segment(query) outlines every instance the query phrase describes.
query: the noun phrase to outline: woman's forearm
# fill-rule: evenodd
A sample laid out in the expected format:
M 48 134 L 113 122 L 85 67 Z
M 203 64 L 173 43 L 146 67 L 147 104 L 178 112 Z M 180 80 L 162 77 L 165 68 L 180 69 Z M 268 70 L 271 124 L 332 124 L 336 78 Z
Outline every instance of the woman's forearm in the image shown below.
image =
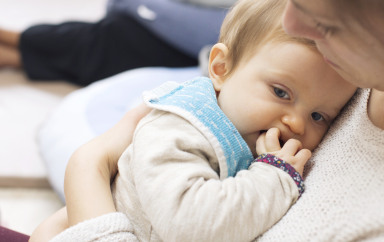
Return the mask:
M 66 170 L 65 181 L 65 194 L 67 206 L 68 218 L 68 224 L 71 226 L 85 220 L 97 217 L 104 214 L 116 211 L 113 201 L 110 186 L 111 181 L 117 172 L 117 161 L 123 152 L 132 140 L 134 131 L 138 122 L 151 110 L 143 104 L 131 110 L 112 128 L 105 133 L 93 139 L 89 142 L 79 148 L 71 157 Z
M 110 188 L 110 175 L 109 165 L 103 161 L 109 158 L 105 155 L 99 152 L 102 150 L 98 148 L 99 139 L 95 139 L 81 147 L 74 153 L 69 162 L 66 170 L 64 190 L 66 199 L 68 216 L 68 223 L 70 227 L 82 221 L 97 217 L 106 213 L 113 212 L 115 211 Z

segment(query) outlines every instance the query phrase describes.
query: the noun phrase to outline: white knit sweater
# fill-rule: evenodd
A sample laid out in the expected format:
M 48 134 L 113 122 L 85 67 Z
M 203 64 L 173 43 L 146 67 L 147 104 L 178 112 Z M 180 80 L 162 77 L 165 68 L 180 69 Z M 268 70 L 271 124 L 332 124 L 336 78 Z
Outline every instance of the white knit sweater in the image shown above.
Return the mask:
M 261 237 L 259 241 L 343 241 L 384 241 L 384 131 L 374 126 L 368 118 L 367 113 L 367 103 L 370 94 L 369 90 L 362 90 L 355 98 L 351 104 L 334 124 L 322 143 L 314 154 L 307 172 L 306 181 L 306 190 L 304 194 L 282 219 Z

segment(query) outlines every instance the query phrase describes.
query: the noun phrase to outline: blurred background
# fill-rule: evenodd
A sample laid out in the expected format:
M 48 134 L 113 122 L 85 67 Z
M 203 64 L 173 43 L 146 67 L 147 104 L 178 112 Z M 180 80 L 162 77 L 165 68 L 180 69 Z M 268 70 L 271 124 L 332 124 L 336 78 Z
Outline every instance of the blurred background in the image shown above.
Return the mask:
M 0 73 L 0 210 L 0 224 L 11 229 L 27 234 L 31 234 L 38 224 L 58 209 L 63 206 L 62 202 L 51 188 L 47 179 L 47 174 L 36 144 L 36 132 L 46 116 L 60 101 L 65 96 L 79 87 L 63 82 L 29 82 L 22 71 L 1 68 Z M 106 0 L 0 0 L 0 28 L 20 31 L 34 24 L 45 23 L 58 23 L 63 21 L 72 20 L 94 21 L 99 19 L 104 15 Z

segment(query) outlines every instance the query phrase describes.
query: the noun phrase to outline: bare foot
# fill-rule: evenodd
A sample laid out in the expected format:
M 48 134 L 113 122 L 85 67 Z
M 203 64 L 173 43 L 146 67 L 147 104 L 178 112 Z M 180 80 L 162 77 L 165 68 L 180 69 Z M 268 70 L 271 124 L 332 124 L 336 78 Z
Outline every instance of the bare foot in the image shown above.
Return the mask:
M 3 44 L 0 44 L 0 67 L 11 67 L 20 68 L 21 66 L 21 61 L 20 54 L 19 50 L 15 47 L 11 47 Z
M 0 30 L 0 44 L 7 45 L 11 47 L 13 47 L 17 48 L 19 44 L 20 37 L 20 33 L 18 32 L 1 29 Z

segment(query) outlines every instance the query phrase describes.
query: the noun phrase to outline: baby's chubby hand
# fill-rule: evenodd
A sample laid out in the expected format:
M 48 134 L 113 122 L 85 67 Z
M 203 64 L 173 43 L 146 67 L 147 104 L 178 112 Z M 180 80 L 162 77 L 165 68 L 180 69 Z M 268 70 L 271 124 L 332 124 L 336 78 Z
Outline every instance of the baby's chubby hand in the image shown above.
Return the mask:
M 283 160 L 293 166 L 298 173 L 302 176 L 303 174 L 304 166 L 311 156 L 311 151 L 307 149 L 302 148 L 302 145 L 300 141 L 295 139 L 290 139 L 281 147 L 279 139 L 280 135 L 280 130 L 276 128 L 272 128 L 265 132 L 260 135 L 256 142 L 256 151 L 258 155 L 265 153 L 273 155 Z

